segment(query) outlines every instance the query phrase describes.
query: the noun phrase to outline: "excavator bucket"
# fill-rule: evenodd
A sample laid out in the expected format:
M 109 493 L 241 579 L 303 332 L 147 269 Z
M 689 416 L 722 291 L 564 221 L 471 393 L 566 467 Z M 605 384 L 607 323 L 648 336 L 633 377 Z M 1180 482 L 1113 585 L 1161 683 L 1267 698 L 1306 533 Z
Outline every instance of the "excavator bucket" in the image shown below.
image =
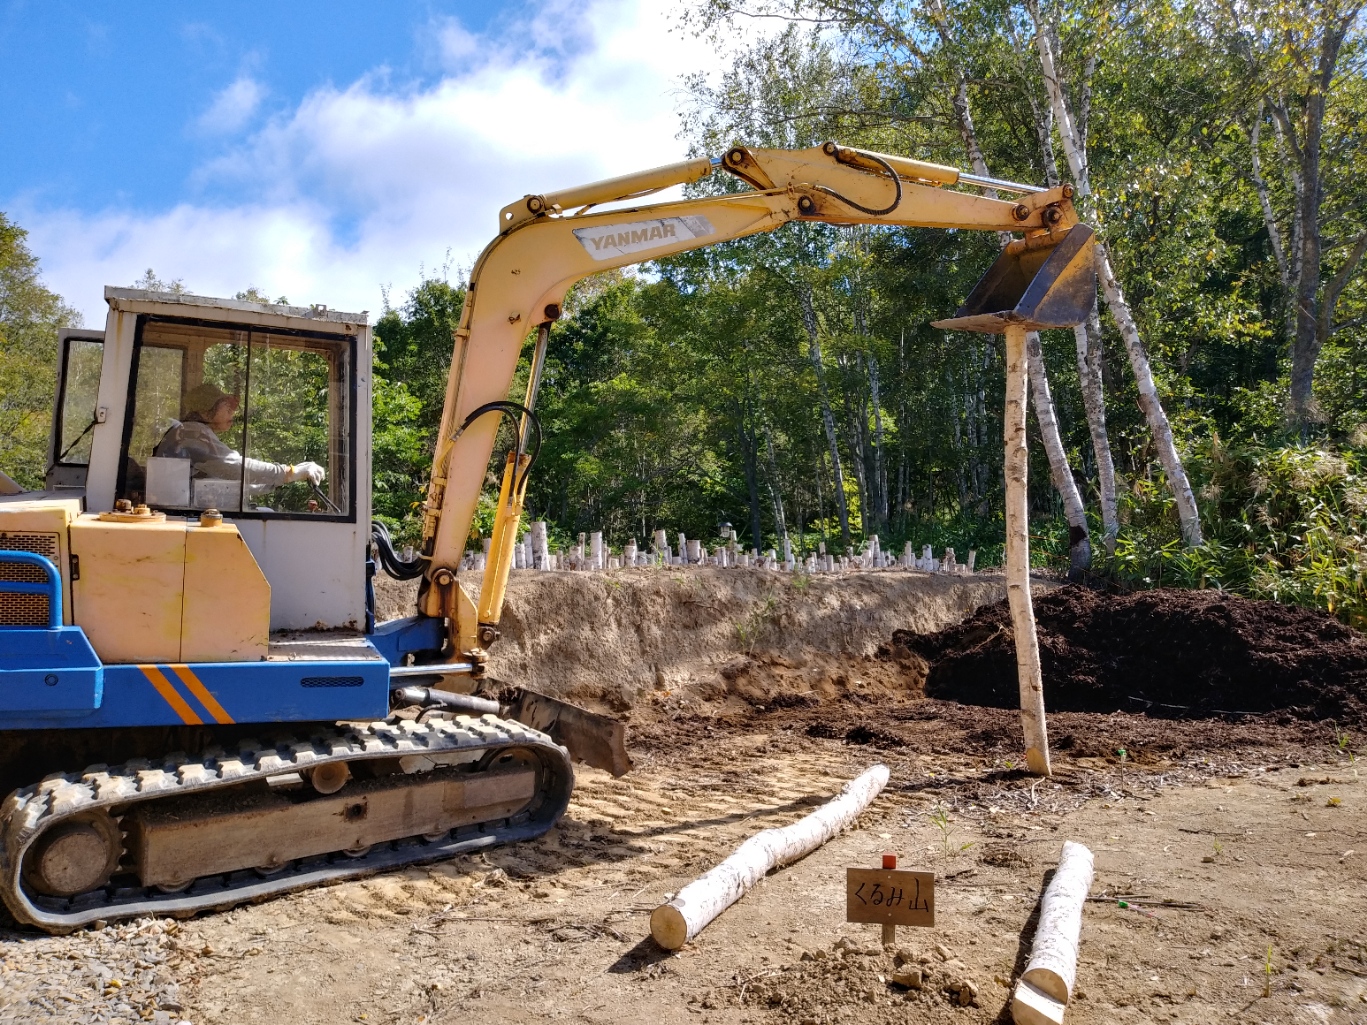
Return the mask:
M 632 762 L 625 748 L 625 727 L 621 722 L 530 690 L 520 689 L 508 713 L 511 718 L 548 735 L 567 750 L 572 759 L 608 771 L 615 777 L 620 777 L 632 769 Z
M 937 328 L 1002 334 L 1009 325 L 1031 330 L 1071 327 L 1085 320 L 1096 298 L 1096 278 L 1094 262 L 1095 239 L 1091 227 L 1079 223 L 1063 232 L 1012 242 L 981 279 L 953 318 L 932 323 Z

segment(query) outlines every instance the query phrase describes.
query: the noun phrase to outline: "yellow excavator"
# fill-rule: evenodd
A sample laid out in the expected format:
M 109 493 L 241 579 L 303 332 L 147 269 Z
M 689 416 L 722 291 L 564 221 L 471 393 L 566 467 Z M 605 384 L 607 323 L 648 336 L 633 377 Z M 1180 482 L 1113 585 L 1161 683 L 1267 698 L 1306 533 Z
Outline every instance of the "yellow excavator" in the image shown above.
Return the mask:
M 535 405 L 551 329 L 569 286 L 585 276 L 807 221 L 1007 232 L 1017 235 L 946 327 L 977 331 L 1072 326 L 1095 298 L 1091 230 L 1077 222 L 1069 185 L 1049 190 L 962 173 L 950 167 L 830 144 L 797 151 L 735 147 L 724 153 L 517 201 L 498 212 L 498 233 L 473 266 L 454 349 L 417 552 L 405 558 L 370 520 L 370 331 L 366 315 L 109 287 L 105 331 L 63 331 L 46 490 L 22 493 L 0 474 L 0 794 L 0 896 L 17 921 L 58 933 L 97 920 L 148 914 L 182 915 L 541 835 L 564 813 L 573 783 L 572 758 L 621 774 L 630 767 L 620 723 L 526 690 L 503 704 L 477 692 L 498 627 L 530 472 L 541 440 Z M 462 559 L 501 420 L 514 426 L 477 602 L 463 584 Z M 415 615 L 376 625 L 370 581 L 376 561 L 387 574 L 420 581 Z M 642 204 L 644 196 L 722 171 L 750 187 L 700 198 Z M 523 400 L 508 398 L 525 340 L 536 334 Z

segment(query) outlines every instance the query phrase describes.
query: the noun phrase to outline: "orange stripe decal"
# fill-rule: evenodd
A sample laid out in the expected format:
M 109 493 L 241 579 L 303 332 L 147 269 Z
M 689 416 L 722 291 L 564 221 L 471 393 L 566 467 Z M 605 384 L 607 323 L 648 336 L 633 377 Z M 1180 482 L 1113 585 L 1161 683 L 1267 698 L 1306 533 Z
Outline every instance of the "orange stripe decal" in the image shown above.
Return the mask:
M 156 665 L 138 665 L 141 670 L 161 696 L 185 724 L 194 725 L 202 724 L 203 720 L 193 710 Z
M 183 664 L 172 664 L 170 667 L 179 679 L 210 714 L 218 724 L 231 724 L 236 722 L 219 703 L 189 667 Z

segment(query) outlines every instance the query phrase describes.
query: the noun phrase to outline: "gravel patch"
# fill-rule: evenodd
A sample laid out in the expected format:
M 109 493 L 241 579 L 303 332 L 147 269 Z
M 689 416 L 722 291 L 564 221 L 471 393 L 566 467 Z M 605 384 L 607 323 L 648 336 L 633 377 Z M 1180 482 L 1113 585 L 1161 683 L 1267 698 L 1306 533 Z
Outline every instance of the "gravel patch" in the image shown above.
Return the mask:
M 0 1022 L 51 1023 L 153 1023 L 157 1025 L 194 1025 L 183 1013 L 177 976 L 182 956 L 179 924 L 173 920 L 145 919 L 77 932 L 66 936 L 52 936 L 8 930 L 0 931 Z

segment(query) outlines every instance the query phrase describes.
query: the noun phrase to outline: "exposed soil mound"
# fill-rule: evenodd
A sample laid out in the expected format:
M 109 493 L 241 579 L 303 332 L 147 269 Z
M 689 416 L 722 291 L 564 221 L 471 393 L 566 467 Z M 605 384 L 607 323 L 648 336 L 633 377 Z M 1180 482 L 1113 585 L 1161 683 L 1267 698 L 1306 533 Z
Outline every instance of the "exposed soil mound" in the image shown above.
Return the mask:
M 1323 613 L 1211 591 L 1164 589 L 1117 596 L 1068 586 L 1035 598 L 1046 704 L 1051 711 L 1139 711 L 1172 716 L 1283 712 L 1299 718 L 1367 722 L 1367 638 Z M 925 686 L 926 696 L 996 707 L 1016 707 L 1019 701 L 1013 633 L 1007 603 L 1003 600 L 984 606 L 960 624 L 930 635 L 898 629 L 892 639 L 931 662 Z
M 727 569 L 656 570 L 637 569 L 606 572 L 519 572 L 512 575 L 501 625 L 502 637 L 493 648 L 488 675 L 499 683 L 523 686 L 621 716 L 631 708 L 649 716 L 698 706 L 794 709 L 846 698 L 919 699 L 926 666 L 920 657 L 886 640 L 897 626 L 925 632 L 942 629 L 1004 594 L 1004 579 L 993 573 L 966 577 L 894 572 L 806 576 Z M 378 619 L 411 614 L 416 586 L 376 577 Z

